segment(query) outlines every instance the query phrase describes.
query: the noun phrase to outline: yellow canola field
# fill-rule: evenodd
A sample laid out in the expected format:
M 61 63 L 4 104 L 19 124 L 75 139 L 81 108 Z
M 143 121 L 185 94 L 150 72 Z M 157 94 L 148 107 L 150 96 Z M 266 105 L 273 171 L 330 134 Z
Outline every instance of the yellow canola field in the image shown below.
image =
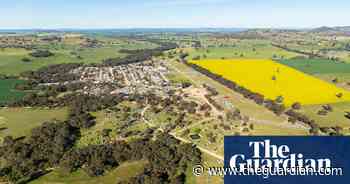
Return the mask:
M 346 101 L 350 101 L 350 92 L 331 84 L 316 78 L 284 65 L 275 62 L 271 60 L 245 59 L 222 60 L 218 59 L 219 60 L 209 60 L 189 61 L 192 63 L 207 69 L 213 73 L 221 75 L 225 78 L 234 82 L 254 92 L 260 93 L 269 99 L 275 99 L 282 95 L 284 104 L 288 106 L 296 102 L 306 105 L 309 104 L 321 104 L 342 102 Z M 341 98 L 337 97 L 337 94 L 343 94 Z

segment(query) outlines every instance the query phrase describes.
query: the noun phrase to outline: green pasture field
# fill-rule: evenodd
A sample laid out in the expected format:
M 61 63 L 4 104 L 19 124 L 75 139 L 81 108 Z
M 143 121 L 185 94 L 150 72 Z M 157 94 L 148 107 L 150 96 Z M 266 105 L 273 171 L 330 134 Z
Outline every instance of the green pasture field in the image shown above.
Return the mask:
M 40 126 L 43 122 L 55 119 L 58 120 L 64 120 L 68 117 L 68 112 L 66 108 L 54 109 L 50 109 L 28 108 L 2 108 L 0 111 L 0 127 L 5 129 L 0 131 L 0 139 L 6 136 L 10 136 L 17 137 L 28 135 L 33 128 Z
M 334 61 L 322 59 L 294 59 L 290 60 L 284 60 L 278 61 L 282 64 L 284 64 L 309 74 L 346 74 L 346 73 L 350 74 L 350 63 L 345 63 L 337 61 Z
M 350 81 L 350 63 L 329 60 L 323 59 L 294 59 L 290 60 L 283 60 L 279 61 L 279 63 L 284 64 L 303 72 L 309 74 L 313 75 L 316 77 L 324 80 L 331 83 L 334 79 L 337 79 L 337 85 L 346 89 L 350 89 L 350 85 L 346 84 Z
M 79 170 L 75 172 L 67 174 L 68 173 L 64 173 L 58 169 L 53 171 L 50 173 L 41 177 L 30 183 L 31 184 L 74 184 L 114 184 L 120 182 L 137 175 L 142 173 L 144 168 L 148 161 L 135 161 L 133 162 L 126 162 L 122 164 L 118 167 L 106 173 L 105 175 L 97 177 L 91 177 L 86 174 L 83 170 Z
M 60 45 L 42 45 L 38 48 L 47 49 L 54 53 L 56 55 L 46 58 L 34 58 L 29 56 L 30 51 L 23 49 L 12 48 L 0 49 L 0 74 L 13 75 L 18 75 L 25 71 L 32 70 L 36 70 L 42 67 L 54 64 L 69 63 L 99 63 L 103 60 L 108 58 L 119 57 L 123 57 L 126 55 L 118 52 L 121 49 L 139 49 L 152 48 L 156 47 L 155 45 L 147 42 L 134 42 L 118 42 L 118 44 L 108 45 L 102 47 L 96 48 L 80 48 L 79 45 L 64 44 Z M 32 60 L 29 62 L 24 62 L 21 60 L 26 57 Z M 82 58 L 78 58 L 79 55 Z
M 102 176 L 96 177 L 91 177 L 86 174 L 83 170 L 79 170 L 75 172 L 67 174 L 63 172 L 59 169 L 55 170 L 50 173 L 39 178 L 34 181 L 30 182 L 30 184 L 72 184 L 70 183 L 79 184 L 114 184 L 121 181 L 126 180 L 137 175 L 142 173 L 147 161 L 141 160 L 143 161 L 139 161 L 127 162 L 123 163 L 118 167 L 106 173 Z M 200 184 L 209 182 L 214 184 L 223 183 L 223 178 L 218 176 L 214 177 L 209 177 L 206 173 L 202 176 L 197 177 L 193 175 L 192 169 L 193 168 L 189 167 L 186 175 L 187 175 L 185 184 Z M 223 165 L 219 163 L 218 164 L 217 159 L 203 152 L 202 157 L 202 164 L 206 166 L 216 166 L 218 167 Z
M 350 119 L 345 118 L 345 112 L 350 112 L 350 103 L 348 102 L 344 103 L 330 104 L 333 108 L 333 111 L 324 116 L 320 115 L 317 114 L 318 111 L 322 109 L 322 105 L 317 105 L 303 106 L 300 112 L 304 113 L 310 118 L 315 120 L 317 124 L 321 127 L 333 127 L 338 126 L 344 128 L 344 132 L 349 132 L 350 124 Z
M 189 58 L 193 58 L 199 56 L 202 58 L 206 55 L 206 57 L 212 59 L 223 58 L 257 58 L 261 59 L 284 58 L 292 58 L 300 55 L 296 53 L 289 52 L 279 48 L 273 47 L 269 41 L 265 40 L 238 40 L 233 43 L 229 45 L 225 46 L 221 46 L 217 45 L 204 48 L 194 49 L 188 49 L 189 54 Z M 224 44 L 225 42 L 221 43 Z
M 15 79 L 7 79 L 5 80 L 0 80 L 0 103 L 3 102 L 9 102 L 22 98 L 25 94 L 24 92 L 15 90 L 14 88 L 16 84 L 19 84 L 23 82 L 23 81 Z

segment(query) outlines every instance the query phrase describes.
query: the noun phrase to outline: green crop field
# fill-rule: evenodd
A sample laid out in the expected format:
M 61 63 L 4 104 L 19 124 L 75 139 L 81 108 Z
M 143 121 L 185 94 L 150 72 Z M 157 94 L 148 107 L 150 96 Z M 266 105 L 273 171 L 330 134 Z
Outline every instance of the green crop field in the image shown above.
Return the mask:
M 0 127 L 5 129 L 0 132 L 0 137 L 2 138 L 6 136 L 10 136 L 17 137 L 24 136 L 30 133 L 31 129 L 40 125 L 44 122 L 54 119 L 61 120 L 65 120 L 68 115 L 67 108 L 55 109 L 42 109 L 20 108 L 4 108 L 0 110 Z
M 0 103 L 3 102 L 7 102 L 22 98 L 25 94 L 24 92 L 18 91 L 14 89 L 15 85 L 23 82 L 24 81 L 13 79 L 9 79 L 5 80 L 0 80 Z
M 350 63 L 346 63 L 328 60 L 316 59 L 295 59 L 291 60 L 283 60 L 279 62 L 309 74 L 322 74 L 349 73 L 350 71 Z
M 278 61 L 281 63 L 289 66 L 301 71 L 315 76 L 328 82 L 332 82 L 335 78 L 339 84 L 342 83 L 346 83 L 350 81 L 350 63 L 347 63 L 336 61 L 321 59 L 293 59 L 291 60 L 286 60 Z M 339 86 L 344 88 L 349 89 L 350 86 L 338 85 Z

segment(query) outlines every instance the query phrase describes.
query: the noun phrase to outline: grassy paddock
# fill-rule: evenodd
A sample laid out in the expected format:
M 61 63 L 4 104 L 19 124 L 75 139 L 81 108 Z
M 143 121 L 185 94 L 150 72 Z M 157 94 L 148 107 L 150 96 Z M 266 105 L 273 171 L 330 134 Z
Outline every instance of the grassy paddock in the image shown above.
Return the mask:
M 61 120 L 66 120 L 68 113 L 66 108 L 56 109 L 40 109 L 32 108 L 34 109 L 26 108 L 6 108 L 4 109 L 0 109 L 0 127 L 2 128 L 6 127 L 7 129 L 0 131 L 0 137 L 2 138 L 10 135 L 16 137 L 24 136 L 29 134 L 32 128 L 39 126 L 44 122 L 54 119 Z
M 14 88 L 16 84 L 22 83 L 23 81 L 15 79 L 8 79 L 4 80 L 0 80 L 0 103 L 3 102 L 8 102 L 22 98 L 25 94 L 24 92 L 15 90 Z
M 339 126 L 344 128 L 344 130 L 348 131 L 350 127 L 350 120 L 344 117 L 345 111 L 350 112 L 350 103 L 339 103 L 330 105 L 333 107 L 333 111 L 328 113 L 326 116 L 321 116 L 316 113 L 323 108 L 322 107 L 321 105 L 317 105 L 303 106 L 301 110 L 300 111 L 306 114 L 311 118 L 313 119 L 322 127 Z
M 207 48 L 193 49 L 188 49 L 189 55 L 190 53 L 189 59 L 198 56 L 203 57 L 205 54 L 208 59 L 216 59 L 224 57 L 225 58 L 251 58 L 268 59 L 272 59 L 273 57 L 282 58 L 292 58 L 300 55 L 292 52 L 289 52 L 279 48 L 273 47 L 269 41 L 265 40 L 235 40 L 231 45 L 225 46 L 219 46 L 221 42 L 219 40 L 214 47 L 213 45 Z M 207 40 L 202 43 L 206 44 Z
M 42 67 L 54 64 L 69 63 L 99 63 L 103 60 L 108 58 L 117 57 L 123 57 L 126 55 L 118 52 L 122 49 L 138 49 L 153 48 L 157 46 L 151 43 L 145 42 L 129 42 L 114 40 L 110 40 L 110 42 L 114 41 L 118 41 L 118 44 L 113 44 L 111 43 L 101 47 L 97 48 L 82 48 L 77 44 L 69 44 L 47 45 L 37 45 L 41 49 L 45 49 L 49 50 L 56 55 L 46 58 L 34 58 L 29 56 L 30 51 L 23 49 L 0 49 L 0 74 L 13 75 L 18 75 L 25 71 L 32 70 L 36 70 Z M 25 57 L 29 58 L 32 61 L 28 62 L 24 62 L 21 60 Z M 80 55 L 80 58 L 76 57 Z
M 136 161 L 134 162 L 128 162 L 124 163 L 118 167 L 106 173 L 105 175 L 97 177 L 91 177 L 86 174 L 83 170 L 79 170 L 75 172 L 69 174 L 65 174 L 57 170 L 54 171 L 30 183 L 33 184 L 74 184 L 114 184 L 132 177 L 138 174 L 143 172 L 144 167 L 147 163 L 147 161 Z
M 328 60 L 320 59 L 295 59 L 291 60 L 281 60 L 280 63 L 283 64 L 287 65 L 291 67 L 309 74 L 350 74 L 350 63 L 345 63 Z

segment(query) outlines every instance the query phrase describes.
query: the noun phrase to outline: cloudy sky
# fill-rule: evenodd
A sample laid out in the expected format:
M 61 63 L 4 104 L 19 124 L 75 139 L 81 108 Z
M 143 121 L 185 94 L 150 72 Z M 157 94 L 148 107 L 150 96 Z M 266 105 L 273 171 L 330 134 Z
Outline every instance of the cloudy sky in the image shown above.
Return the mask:
M 302 28 L 324 26 L 339 26 L 350 25 L 350 0 L 295 0 L 291 1 L 287 0 L 0 0 L 0 29 L 17 28 L 118 28 L 159 27 L 163 28 L 176 27 L 192 28 L 193 27 L 232 27 L 251 28 L 261 27 Z

